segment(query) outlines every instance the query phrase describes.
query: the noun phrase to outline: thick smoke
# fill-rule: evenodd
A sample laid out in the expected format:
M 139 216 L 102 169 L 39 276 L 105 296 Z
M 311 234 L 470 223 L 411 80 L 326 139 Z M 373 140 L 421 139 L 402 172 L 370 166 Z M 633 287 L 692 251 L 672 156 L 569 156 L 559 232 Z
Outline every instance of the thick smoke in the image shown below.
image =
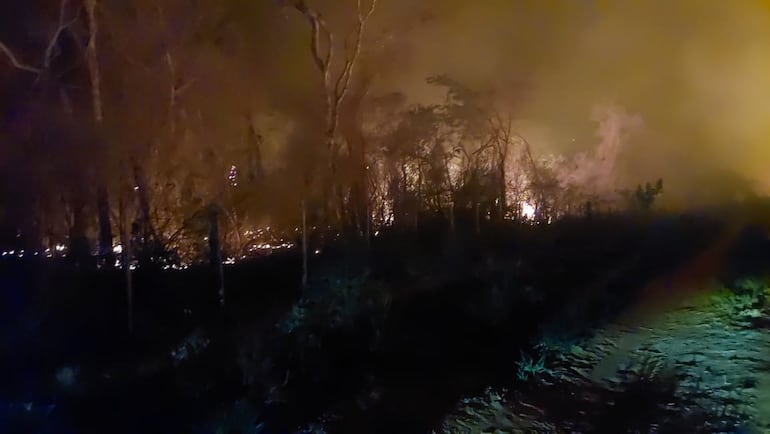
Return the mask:
M 399 62 L 400 69 L 380 78 L 382 87 L 397 86 L 414 101 L 431 101 L 441 96 L 422 80 L 431 73 L 445 73 L 472 86 L 494 86 L 504 95 L 509 82 L 527 83 L 516 106 L 519 117 L 548 140 L 531 140 L 536 153 L 560 153 L 593 152 L 598 143 L 593 135 L 592 108 L 607 100 L 644 119 L 644 126 L 635 128 L 617 154 L 619 178 L 639 182 L 664 178 L 669 201 L 686 205 L 693 201 L 721 199 L 732 194 L 724 185 L 728 177 L 736 190 L 750 186 L 766 193 L 770 187 L 770 177 L 764 168 L 770 161 L 770 51 L 770 14 L 763 2 L 756 0 L 726 1 L 696 0 L 629 2 L 590 1 L 584 2 L 516 1 L 489 0 L 474 2 L 436 0 L 415 6 L 410 2 L 391 2 L 388 7 L 413 16 L 427 15 L 431 18 L 402 37 L 409 39 L 409 63 Z M 619 137 L 602 143 L 619 143 Z M 391 11 L 384 16 L 391 18 L 398 13 Z

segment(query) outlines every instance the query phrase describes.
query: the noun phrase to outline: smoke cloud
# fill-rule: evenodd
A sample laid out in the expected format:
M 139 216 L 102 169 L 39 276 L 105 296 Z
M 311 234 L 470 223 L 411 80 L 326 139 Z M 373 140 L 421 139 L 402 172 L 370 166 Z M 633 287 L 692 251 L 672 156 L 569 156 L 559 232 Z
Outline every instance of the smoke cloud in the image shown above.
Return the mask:
M 421 23 L 400 36 L 409 41 L 400 53 L 398 70 L 390 70 L 379 78 L 381 88 L 397 87 L 413 101 L 433 101 L 442 96 L 424 82 L 425 76 L 443 72 L 471 86 L 493 87 L 511 99 L 519 98 L 515 105 L 526 135 L 531 129 L 533 146 L 538 154 L 588 152 L 601 142 L 595 135 L 597 125 L 592 120 L 592 108 L 599 104 L 611 103 L 644 120 L 644 126 L 627 137 L 618 157 L 619 178 L 640 182 L 664 178 L 670 202 L 682 203 L 719 198 L 730 191 L 724 183 L 731 184 L 735 190 L 751 187 L 763 193 L 770 191 L 770 175 L 765 171 L 770 159 L 770 18 L 767 2 L 748 0 L 726 2 L 717 0 L 641 1 L 481 1 L 437 0 L 415 3 L 403 0 L 384 2 L 380 21 L 419 17 Z M 524 89 L 517 95 L 513 83 L 525 83 Z

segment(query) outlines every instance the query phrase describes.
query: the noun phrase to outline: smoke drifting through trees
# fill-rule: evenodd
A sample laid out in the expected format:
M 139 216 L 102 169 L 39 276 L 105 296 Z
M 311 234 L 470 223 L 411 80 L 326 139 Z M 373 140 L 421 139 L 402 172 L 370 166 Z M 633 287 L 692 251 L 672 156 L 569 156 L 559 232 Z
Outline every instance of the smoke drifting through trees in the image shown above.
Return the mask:
M 299 240 L 304 205 L 308 228 L 332 226 L 363 235 L 383 224 L 414 225 L 422 218 L 439 215 L 453 223 L 458 214 L 469 214 L 473 220 L 535 218 L 543 221 L 585 211 L 587 202 L 596 210 L 625 208 L 638 183 L 666 179 L 665 201 L 674 207 L 727 198 L 767 185 L 762 166 L 770 161 L 766 118 L 770 115 L 770 65 L 760 53 L 770 48 L 770 17 L 760 2 L 681 1 L 640 3 L 507 1 L 489 0 L 484 2 L 379 0 L 369 16 L 371 2 L 257 2 L 208 0 L 20 2 L 2 6 L 3 23 L 0 74 L 2 78 L 2 222 L 7 244 L 24 243 L 28 251 L 53 251 L 85 234 L 93 251 L 98 239 L 112 238 L 96 223 L 109 213 L 112 233 L 132 240 L 134 260 L 153 261 L 166 251 L 192 258 L 206 250 L 210 207 L 217 206 L 224 252 L 236 258 L 267 248 L 284 248 Z M 339 55 L 328 65 L 311 36 L 320 16 L 333 40 L 323 44 Z M 728 183 L 725 173 L 735 181 L 722 193 L 711 187 Z

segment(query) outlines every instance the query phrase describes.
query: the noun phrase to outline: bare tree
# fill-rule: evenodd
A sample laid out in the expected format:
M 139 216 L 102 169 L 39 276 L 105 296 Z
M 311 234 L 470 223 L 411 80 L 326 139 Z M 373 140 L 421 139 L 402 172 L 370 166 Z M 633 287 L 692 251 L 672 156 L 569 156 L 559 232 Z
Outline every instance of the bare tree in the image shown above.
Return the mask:
M 43 50 L 42 57 L 40 64 L 34 66 L 21 60 L 19 56 L 7 45 L 0 41 L 0 50 L 12 67 L 24 72 L 36 75 L 35 84 L 42 83 L 46 88 L 52 73 L 51 68 L 61 51 L 58 49 L 62 34 L 73 26 L 78 18 L 76 13 L 73 18 L 68 18 L 70 6 L 69 0 L 60 0 L 58 7 L 58 16 L 56 26 Z M 85 259 L 89 251 L 86 235 L 86 226 L 85 212 L 86 202 L 81 198 L 82 191 L 79 187 L 71 189 L 69 208 L 72 214 L 72 223 L 69 227 L 70 237 L 73 253 L 80 252 L 72 255 L 77 260 Z M 59 88 L 64 113 L 71 118 L 73 113 L 66 92 L 63 87 Z
M 89 75 L 93 118 L 97 129 L 101 129 L 104 119 L 104 113 L 101 86 L 101 71 L 98 58 L 97 43 L 99 35 L 99 26 L 97 16 L 97 10 L 98 4 L 97 0 L 85 0 L 84 4 L 88 25 L 88 40 L 85 52 Z M 114 263 L 112 248 L 113 237 L 110 219 L 110 213 L 109 196 L 104 179 L 98 179 L 97 192 L 97 207 L 99 227 L 99 256 L 109 267 Z M 100 178 L 105 175 L 100 174 Z
M 127 303 L 127 321 L 129 333 L 133 333 L 134 327 L 134 296 L 131 263 L 133 256 L 133 246 L 131 234 L 131 220 L 130 216 L 133 207 L 130 206 L 133 189 L 124 183 L 121 187 L 118 196 L 118 213 L 116 217 L 121 244 L 121 263 L 123 269 Z
M 33 66 L 20 60 L 18 56 L 4 43 L 0 40 L 0 50 L 6 57 L 12 66 L 17 69 L 39 75 L 48 74 L 52 62 L 56 56 L 56 48 L 58 44 L 60 36 L 77 21 L 77 15 L 73 18 L 67 19 L 66 16 L 68 12 L 69 0 L 60 0 L 57 26 L 51 36 L 44 50 L 40 66 Z
M 19 60 L 18 56 L 4 43 L 0 42 L 0 50 L 15 68 L 27 72 L 37 74 L 39 78 L 45 78 L 50 74 L 52 63 L 57 54 L 57 48 L 62 33 L 69 30 L 78 19 L 77 14 L 68 19 L 69 0 L 61 0 L 59 4 L 59 12 L 57 26 L 45 48 L 40 66 L 32 66 Z M 86 57 L 91 85 L 93 116 L 95 125 L 99 128 L 103 120 L 103 112 L 101 96 L 100 76 L 97 57 L 96 45 L 98 30 L 96 14 L 97 0 L 86 0 L 84 4 L 88 21 L 89 37 L 86 53 Z M 107 191 L 104 183 L 100 181 L 97 191 L 97 208 L 99 220 L 99 246 L 100 256 L 107 259 L 108 264 L 112 264 L 112 231 L 110 221 L 110 212 Z
M 498 218 L 501 222 L 505 217 L 505 213 L 507 209 L 507 187 L 506 164 L 509 157 L 512 139 L 512 120 L 510 116 L 504 118 L 498 111 L 494 111 L 493 115 L 489 119 L 490 129 L 492 137 L 492 145 L 495 151 L 496 177 L 498 188 L 497 206 Z
M 349 92 L 352 79 L 360 56 L 363 38 L 367 23 L 377 7 L 377 0 L 371 0 L 368 8 L 363 7 L 362 0 L 356 0 L 356 25 L 352 35 L 352 45 L 347 37 L 345 41 L 345 51 L 343 55 L 341 65 L 336 65 L 335 35 L 327 24 L 321 13 L 310 7 L 305 0 L 287 0 L 286 5 L 299 11 L 311 27 L 311 38 L 310 47 L 313 60 L 322 79 L 325 101 L 325 139 L 327 150 L 329 177 L 328 192 L 333 211 L 336 215 L 337 221 L 341 220 L 342 206 L 337 177 L 337 158 L 339 151 L 338 130 L 341 107 Z

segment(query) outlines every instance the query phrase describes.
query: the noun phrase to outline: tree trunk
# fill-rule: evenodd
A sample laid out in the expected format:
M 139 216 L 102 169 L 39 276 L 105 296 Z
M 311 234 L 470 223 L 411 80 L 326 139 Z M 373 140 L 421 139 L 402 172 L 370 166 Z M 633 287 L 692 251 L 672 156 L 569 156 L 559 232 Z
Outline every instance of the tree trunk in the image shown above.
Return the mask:
M 476 235 L 480 234 L 480 205 L 477 201 L 475 204 L 475 225 Z
M 69 238 L 70 245 L 69 252 L 70 259 L 76 264 L 81 267 L 88 265 L 91 254 L 88 240 L 86 234 L 85 209 L 85 203 L 79 197 L 74 197 L 72 204 L 72 225 L 70 229 Z
M 110 214 L 110 209 L 108 195 L 104 187 L 100 186 L 97 193 L 98 220 L 99 228 L 99 256 L 103 266 L 107 268 L 113 268 L 115 260 L 112 246 L 113 240 L 113 236 L 111 224 L 109 216 Z
M 337 174 L 337 164 L 338 150 L 337 133 L 340 120 L 340 110 L 349 92 L 351 83 L 361 50 L 366 24 L 376 8 L 377 0 L 372 0 L 368 9 L 363 9 L 360 0 L 357 5 L 357 28 L 354 33 L 355 39 L 351 51 L 344 56 L 344 63 L 338 75 L 333 80 L 332 73 L 336 69 L 332 63 L 335 57 L 335 49 L 334 38 L 325 21 L 320 14 L 308 6 L 304 0 L 299 0 L 291 3 L 292 7 L 302 14 L 311 27 L 311 52 L 315 65 L 323 80 L 324 90 L 326 118 L 326 138 L 329 178 L 324 186 L 324 194 L 328 195 L 326 204 L 327 220 L 336 219 L 334 225 L 344 224 L 343 215 L 344 201 L 342 197 L 342 189 Z
M 151 257 L 159 253 L 158 249 L 160 241 L 156 233 L 152 220 L 151 209 L 148 195 L 148 191 L 146 179 L 144 172 L 140 165 L 134 160 L 133 167 L 134 180 L 138 188 L 136 191 L 138 197 L 141 215 L 141 230 L 144 253 L 149 254 L 149 257 L 144 259 L 151 259 Z
M 500 194 L 498 205 L 498 217 L 501 222 L 505 220 L 505 212 L 507 208 L 506 187 L 506 179 L 505 168 L 502 162 L 499 169 L 499 196 Z M 503 157 L 503 163 L 505 158 Z
M 127 317 L 129 334 L 133 334 L 134 326 L 134 304 L 132 275 L 131 264 L 131 243 L 127 236 L 124 240 L 126 241 L 126 246 L 123 250 L 123 268 L 127 300 Z
M 370 248 L 371 240 L 371 217 L 370 204 L 368 191 L 367 189 L 367 193 L 365 197 L 365 213 L 364 217 L 365 221 L 365 230 L 366 246 Z
M 101 127 L 104 118 L 101 91 L 101 77 L 98 59 L 97 45 L 98 25 L 96 14 L 97 0 L 85 0 L 85 6 L 89 29 L 89 38 L 86 50 L 86 58 L 89 72 L 93 117 L 97 129 Z M 97 183 L 97 206 L 99 230 L 99 259 L 109 267 L 114 263 L 114 257 L 112 253 L 112 246 L 113 236 L 111 226 L 108 194 L 103 180 L 99 179 Z
M 128 214 L 123 198 L 119 202 L 119 216 L 120 220 L 119 229 L 122 249 L 121 260 L 123 270 L 127 301 L 127 321 L 129 334 L 133 333 L 134 326 L 133 319 L 133 313 L 134 309 L 133 302 L 133 287 L 131 266 L 132 254 L 132 248 L 129 230 L 129 221 Z
M 331 209 L 329 215 L 330 222 L 328 223 L 335 229 L 344 224 L 343 208 L 342 189 L 339 180 L 337 165 L 337 151 L 330 151 L 329 160 L 328 165 L 329 163 L 329 206 Z
M 24 237 L 23 244 L 24 250 L 36 258 L 37 260 L 42 250 L 43 242 L 43 232 L 42 234 L 44 212 L 39 199 L 35 201 L 30 214 L 34 216 L 28 219 L 29 222 L 24 229 Z
M 308 245 L 307 222 L 307 218 L 306 201 L 303 199 L 301 204 L 302 210 L 302 247 L 302 281 L 301 281 L 303 289 L 307 288 L 308 278 Z
M 263 160 L 261 147 L 263 140 L 261 135 L 257 133 L 249 117 L 248 131 L 247 134 L 247 145 L 249 153 L 249 180 L 253 182 L 261 181 L 264 176 Z
M 209 233 L 210 263 L 215 275 L 220 305 L 225 306 L 225 292 L 223 266 L 221 247 L 219 236 L 219 212 L 213 205 L 209 211 Z
M 101 123 L 103 119 L 103 111 L 101 93 L 101 78 L 97 54 L 97 48 L 98 22 L 96 16 L 97 0 L 85 0 L 85 7 L 88 19 L 89 29 L 89 38 L 86 51 L 86 55 L 91 83 L 91 92 L 93 113 L 94 119 L 97 124 Z

